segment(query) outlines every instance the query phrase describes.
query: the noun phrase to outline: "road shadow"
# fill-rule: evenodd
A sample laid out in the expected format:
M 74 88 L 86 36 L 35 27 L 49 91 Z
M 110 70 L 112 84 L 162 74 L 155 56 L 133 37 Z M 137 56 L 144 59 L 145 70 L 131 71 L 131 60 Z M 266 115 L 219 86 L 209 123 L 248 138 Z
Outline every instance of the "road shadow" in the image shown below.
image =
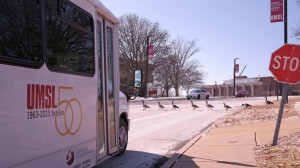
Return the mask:
M 254 163 L 240 162 L 229 161 L 223 160 L 217 160 L 205 158 L 197 157 L 193 157 L 185 155 L 181 155 L 177 160 L 176 158 L 176 162 L 166 164 L 169 166 L 166 166 L 165 164 L 164 168 L 182 168 L 186 167 L 190 168 L 209 167 L 214 167 L 239 168 L 248 168 L 257 167 Z
M 160 168 L 169 158 L 162 155 L 137 151 L 135 151 L 127 150 L 123 155 L 119 156 L 115 156 L 92 168 Z

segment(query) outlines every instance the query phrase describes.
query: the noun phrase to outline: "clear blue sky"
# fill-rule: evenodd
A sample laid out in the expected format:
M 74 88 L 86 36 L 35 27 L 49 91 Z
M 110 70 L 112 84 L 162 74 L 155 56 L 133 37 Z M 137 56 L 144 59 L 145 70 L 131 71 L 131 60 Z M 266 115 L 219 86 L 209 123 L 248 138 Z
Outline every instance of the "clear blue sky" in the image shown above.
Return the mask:
M 118 17 L 125 14 L 134 13 L 141 17 L 147 18 L 152 22 L 158 22 L 161 28 L 169 31 L 172 39 L 179 35 L 191 40 L 196 39 L 200 51 L 192 57 L 197 60 L 203 65 L 202 70 L 206 73 L 205 84 L 218 84 L 222 84 L 224 80 L 228 80 L 233 78 L 233 70 L 234 58 L 239 58 L 236 62 L 240 67 L 240 72 L 235 74 L 238 76 L 244 67 L 247 66 L 242 75 L 250 77 L 267 76 L 273 76 L 268 69 L 272 52 L 273 52 L 283 45 L 284 41 L 284 22 L 270 23 L 270 0 L 190 0 L 188 1 L 176 0 L 99 0 Z M 290 37 L 292 33 L 291 29 L 300 27 L 300 6 L 297 6 L 296 0 L 288 0 L 288 43 L 296 44 L 300 44 L 300 41 Z

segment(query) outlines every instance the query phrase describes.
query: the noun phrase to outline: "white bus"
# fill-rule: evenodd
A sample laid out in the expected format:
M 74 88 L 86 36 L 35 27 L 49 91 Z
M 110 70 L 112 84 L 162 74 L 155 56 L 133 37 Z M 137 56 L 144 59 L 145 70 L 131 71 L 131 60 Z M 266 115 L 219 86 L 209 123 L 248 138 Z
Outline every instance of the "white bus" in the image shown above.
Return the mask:
M 127 98 L 119 91 L 118 25 L 118 19 L 97 0 L 0 0 L 0 129 L 0 168 L 36 168 L 40 167 L 59 168 L 63 167 L 74 168 L 85 168 L 92 167 L 112 156 L 124 153 L 127 147 L 129 122 Z

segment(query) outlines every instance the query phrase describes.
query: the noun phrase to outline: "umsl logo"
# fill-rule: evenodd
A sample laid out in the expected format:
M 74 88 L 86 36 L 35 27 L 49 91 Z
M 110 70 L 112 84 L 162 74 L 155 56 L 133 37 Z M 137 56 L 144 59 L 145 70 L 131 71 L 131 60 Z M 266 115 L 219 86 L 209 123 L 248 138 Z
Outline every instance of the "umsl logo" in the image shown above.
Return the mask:
M 49 85 L 30 84 L 27 84 L 27 109 L 31 110 L 32 109 L 44 109 L 57 108 L 57 105 L 55 99 L 55 90 L 56 90 L 55 86 Z
M 56 86 L 51 85 L 33 84 L 27 84 L 27 109 L 32 110 L 34 109 L 35 118 L 45 117 L 43 111 L 47 110 L 48 114 L 49 114 L 51 110 L 52 114 L 50 115 L 45 115 L 48 117 L 54 117 L 55 127 L 58 134 L 62 136 L 71 135 L 75 135 L 79 130 L 81 126 L 83 115 L 81 104 L 77 98 L 73 97 L 69 98 L 68 96 L 70 96 L 69 92 L 73 90 L 72 86 Z M 55 94 L 57 88 L 57 95 Z M 57 101 L 55 100 L 57 96 Z

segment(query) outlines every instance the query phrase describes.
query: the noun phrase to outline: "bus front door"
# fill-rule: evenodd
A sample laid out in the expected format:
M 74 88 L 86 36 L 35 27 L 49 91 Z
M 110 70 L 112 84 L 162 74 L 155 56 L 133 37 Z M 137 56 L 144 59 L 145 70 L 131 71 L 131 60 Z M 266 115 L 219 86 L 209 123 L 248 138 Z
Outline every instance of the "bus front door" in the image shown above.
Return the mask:
M 115 89 L 114 85 L 115 79 L 114 71 L 113 48 L 113 31 L 112 26 L 108 23 L 104 22 L 106 24 L 111 26 L 103 26 L 103 20 L 104 19 L 98 18 L 97 23 L 97 39 L 98 59 L 98 77 L 98 107 L 97 122 L 98 126 L 97 131 L 97 149 L 98 153 L 97 160 L 101 160 L 108 155 L 115 153 L 118 149 L 117 140 L 117 117 L 115 105 Z

